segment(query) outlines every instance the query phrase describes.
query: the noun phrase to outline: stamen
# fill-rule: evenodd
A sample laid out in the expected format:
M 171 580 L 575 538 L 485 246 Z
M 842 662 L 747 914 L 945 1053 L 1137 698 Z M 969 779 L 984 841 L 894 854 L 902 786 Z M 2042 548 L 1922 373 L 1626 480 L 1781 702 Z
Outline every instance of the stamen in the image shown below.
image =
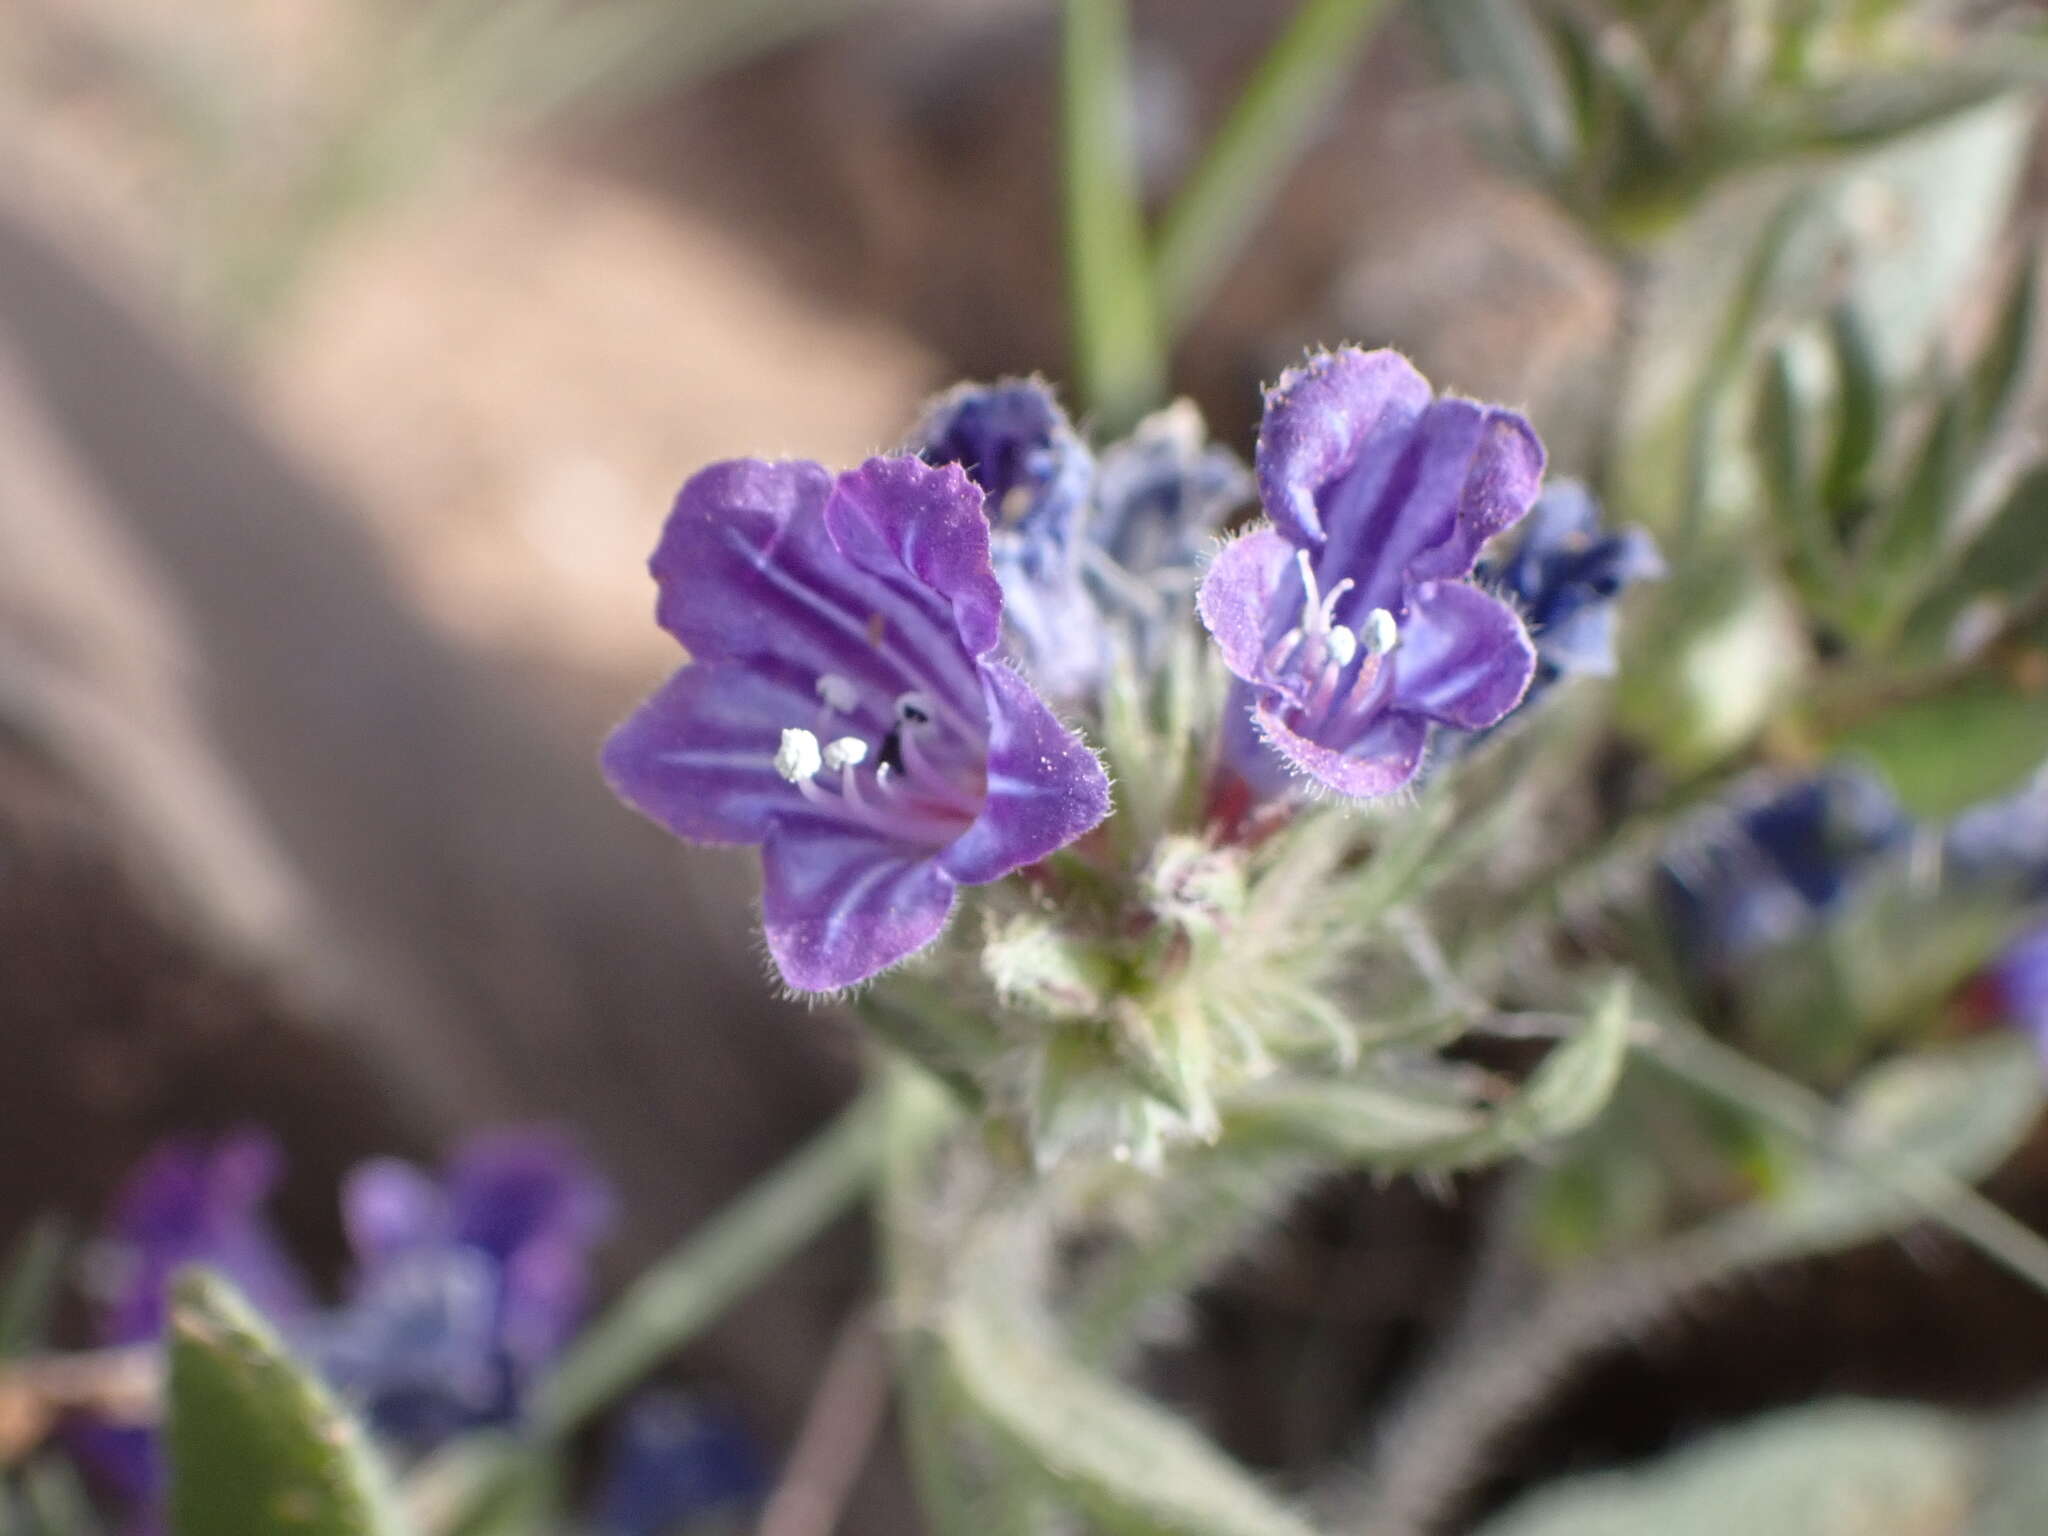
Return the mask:
M 858 705 L 858 691 L 854 684 L 842 675 L 828 672 L 820 675 L 815 684 L 817 695 L 828 710 L 843 714 L 851 713 Z
M 835 739 L 824 747 L 822 755 L 823 766 L 835 770 L 844 770 L 853 768 L 865 761 L 868 754 L 867 742 L 857 737 L 847 736 Z
M 1276 675 L 1293 656 L 1295 651 L 1301 644 L 1304 638 L 1304 630 L 1298 625 L 1284 634 L 1269 652 L 1266 659 L 1267 669 Z
M 799 728 L 787 728 L 782 731 L 779 746 L 773 760 L 775 771 L 788 782 L 807 786 L 820 770 L 823 760 L 817 738 L 812 732 Z
M 1347 577 L 1340 580 L 1323 598 L 1318 610 L 1321 627 L 1327 629 L 1333 627 L 1335 606 L 1344 595 L 1353 588 L 1355 584 L 1352 578 Z
M 1340 628 L 1333 628 L 1323 638 L 1332 660 L 1339 669 L 1349 665 L 1356 655 L 1359 647 L 1359 637 L 1349 630 Z
M 901 694 L 894 702 L 894 710 L 897 719 L 907 725 L 927 725 L 933 717 L 933 706 L 931 700 L 924 694 L 912 691 Z
M 1381 657 L 1391 652 L 1398 641 L 1399 633 L 1395 619 L 1387 609 L 1375 607 L 1366 617 L 1360 627 L 1358 637 L 1368 655 Z
M 1305 589 L 1305 613 L 1321 612 L 1321 599 L 1309 552 L 1304 549 L 1297 551 L 1296 560 L 1300 576 Z

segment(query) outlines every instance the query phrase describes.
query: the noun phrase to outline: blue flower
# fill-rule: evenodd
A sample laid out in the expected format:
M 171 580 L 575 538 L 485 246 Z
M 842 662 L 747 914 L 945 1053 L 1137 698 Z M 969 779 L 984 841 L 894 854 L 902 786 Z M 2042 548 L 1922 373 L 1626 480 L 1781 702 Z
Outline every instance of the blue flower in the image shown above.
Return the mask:
M 673 1536 L 693 1521 L 711 1516 L 743 1514 L 765 1498 L 770 1488 L 769 1466 L 758 1445 L 733 1422 L 704 1410 L 674 1391 L 653 1391 L 634 1399 L 616 1425 L 592 1508 L 595 1536 Z
M 1427 381 L 1396 352 L 1347 350 L 1325 354 L 1286 374 L 1269 393 L 1255 461 L 1261 498 L 1272 523 L 1225 546 L 1209 570 L 1197 598 L 1200 615 L 1236 678 L 1224 746 L 1232 767 L 1258 789 L 1280 788 L 1287 768 L 1345 796 L 1382 796 L 1415 778 L 1432 723 L 1473 731 L 1495 724 L 1521 701 L 1535 670 L 1535 652 L 1515 610 L 1467 580 L 1483 544 L 1525 515 L 1537 497 L 1544 461 L 1543 447 L 1525 420 L 1507 410 L 1449 397 L 1435 398 Z
M 1141 420 L 1129 437 L 1103 450 L 1096 478 L 1096 512 L 1088 526 L 1089 540 L 1131 578 L 1185 591 L 1194 589 L 1193 573 L 1227 518 L 1254 495 L 1254 481 L 1243 462 L 1225 447 L 1208 441 L 1201 415 L 1191 401 L 1182 400 Z
M 1612 676 L 1617 666 L 1614 643 L 1616 599 L 1629 584 L 1662 577 L 1665 566 L 1649 533 L 1636 527 L 1603 534 L 1598 504 L 1584 485 L 1570 480 L 1551 483 L 1539 498 L 1514 549 L 1493 573 L 1482 568 L 1481 579 L 1493 578 L 1501 591 L 1517 601 L 1536 647 L 1538 662 L 1531 697 L 1566 675 Z
M 566 1137 L 548 1130 L 495 1132 L 464 1144 L 439 1180 L 403 1161 L 382 1158 L 352 1169 L 342 1191 L 344 1222 L 359 1267 L 345 1303 L 320 1331 L 316 1350 L 323 1372 L 391 1440 L 423 1450 L 467 1428 L 515 1422 L 526 1391 L 567 1344 L 589 1303 L 591 1252 L 613 1224 L 612 1193 Z
M 1094 459 L 1048 388 L 1036 379 L 1004 379 L 992 384 L 961 384 L 930 403 L 909 447 L 928 464 L 961 466 L 981 493 L 989 527 L 991 563 L 1003 591 L 1005 644 L 1049 697 L 1062 702 L 1082 696 L 1099 677 L 1103 649 L 1099 614 L 1084 582 L 1084 547 L 1095 475 Z
M 869 978 L 932 942 L 949 918 L 959 886 L 986 883 L 1043 858 L 1092 829 L 1109 812 L 1108 780 L 1092 754 L 1019 674 L 994 655 L 1005 615 L 981 493 L 958 467 L 935 468 L 913 458 L 878 458 L 836 477 L 814 464 L 738 460 L 706 468 L 684 486 L 653 559 L 660 621 L 693 658 L 608 739 L 603 757 L 608 780 L 622 799 L 685 840 L 761 846 L 766 943 L 786 983 L 800 991 L 833 991 Z
M 1912 825 L 1884 783 L 1872 773 L 1850 766 L 1835 766 L 1715 813 L 1666 856 L 1659 875 L 1663 901 L 1688 960 L 1706 974 L 1717 974 L 1753 954 L 1800 936 L 1847 899 L 1884 857 L 1908 839 Z

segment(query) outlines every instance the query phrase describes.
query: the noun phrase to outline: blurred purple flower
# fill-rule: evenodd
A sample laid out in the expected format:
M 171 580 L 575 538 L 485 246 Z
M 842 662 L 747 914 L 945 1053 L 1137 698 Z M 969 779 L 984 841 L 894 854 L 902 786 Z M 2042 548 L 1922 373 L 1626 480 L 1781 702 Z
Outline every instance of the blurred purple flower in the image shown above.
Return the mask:
M 700 471 L 682 490 L 653 560 L 660 621 L 693 658 L 609 738 L 603 757 L 609 782 L 623 799 L 685 840 L 761 845 L 766 941 L 785 981 L 799 991 L 830 991 L 860 982 L 924 947 L 945 925 L 959 886 L 984 883 L 1043 858 L 1091 829 L 1109 812 L 1108 782 L 1093 755 L 1019 675 L 994 657 L 1004 610 L 979 491 L 958 467 L 935 468 L 912 458 L 878 458 L 836 477 L 814 464 L 735 460 Z
M 1253 496 L 1254 482 L 1248 469 L 1231 450 L 1208 441 L 1202 417 L 1191 401 L 1183 400 L 1140 421 L 1129 437 L 1103 450 L 1096 479 L 1096 514 L 1089 527 L 1090 539 L 1126 574 L 1151 584 L 1167 577 L 1192 588 L 1191 573 L 1226 519 Z
M 1284 765 L 1343 795 L 1376 797 L 1400 789 L 1416 776 L 1432 722 L 1474 731 L 1496 723 L 1521 701 L 1536 667 L 1532 644 L 1513 608 L 1466 580 L 1484 542 L 1522 518 L 1536 498 L 1545 461 L 1541 443 L 1520 415 L 1461 399 L 1433 397 L 1428 382 L 1397 352 L 1346 350 L 1317 356 L 1269 390 L 1257 451 L 1257 478 L 1270 523 L 1223 548 L 1199 590 L 1199 612 L 1235 677 L 1225 744 L 1232 767 L 1262 791 L 1279 788 Z
M 1881 779 L 1859 767 L 1837 765 L 1716 813 L 1666 856 L 1659 875 L 1664 904 L 1686 960 L 1707 975 L 1722 972 L 1749 955 L 1799 936 L 1849 896 L 1884 855 L 1902 845 L 1911 834 L 1911 822 Z
M 1082 696 L 1099 676 L 1103 651 L 1100 618 L 1083 580 L 1085 532 L 1094 482 L 1094 460 L 1047 386 L 1035 379 L 1004 379 L 991 384 L 961 384 L 932 401 L 912 438 L 911 449 L 928 464 L 961 466 L 981 492 L 990 531 L 990 559 L 1003 593 L 1005 644 L 1050 698 L 1063 701 Z
M 733 1422 L 700 1409 L 679 1393 L 655 1390 L 630 1402 L 615 1429 L 593 1504 L 595 1536 L 672 1536 L 691 1522 L 713 1514 L 742 1514 L 765 1498 L 770 1488 L 770 1470 L 759 1446 Z
M 282 1157 L 273 1139 L 260 1131 L 244 1129 L 208 1142 L 182 1138 L 161 1143 L 140 1162 L 118 1192 L 102 1250 L 104 1282 L 96 1330 L 100 1344 L 111 1347 L 151 1343 L 162 1336 L 168 1317 L 167 1291 L 172 1274 L 187 1264 L 205 1264 L 223 1273 L 272 1322 L 286 1332 L 301 1326 L 314 1312 L 310 1287 L 286 1253 L 263 1209 L 282 1175 Z M 81 1420 L 72 1427 L 71 1439 L 82 1457 L 124 1500 L 140 1508 L 150 1503 L 161 1485 L 154 1433 L 144 1428 Z
M 2034 925 L 2008 944 L 1986 974 L 1990 994 L 2009 1022 L 2030 1034 L 2048 1067 L 2048 921 Z
M 1617 663 L 1614 647 L 1615 601 L 1630 583 L 1662 577 L 1665 568 L 1653 539 L 1639 527 L 1603 534 L 1598 504 L 1583 483 L 1567 480 L 1549 484 L 1535 504 L 1517 544 L 1495 573 L 1482 569 L 1480 578 L 1497 580 L 1500 590 L 1517 602 L 1537 649 L 1538 665 L 1531 696 L 1566 675 L 1613 676 Z
M 323 1371 L 390 1439 L 425 1447 L 467 1428 L 514 1421 L 527 1388 L 568 1342 L 584 1314 L 590 1292 L 590 1253 L 613 1225 L 612 1192 L 565 1135 L 541 1129 L 490 1133 L 470 1140 L 454 1155 L 441 1181 L 398 1159 L 381 1159 L 357 1166 L 344 1182 L 343 1220 L 359 1266 L 347 1300 L 320 1331 L 317 1350 Z

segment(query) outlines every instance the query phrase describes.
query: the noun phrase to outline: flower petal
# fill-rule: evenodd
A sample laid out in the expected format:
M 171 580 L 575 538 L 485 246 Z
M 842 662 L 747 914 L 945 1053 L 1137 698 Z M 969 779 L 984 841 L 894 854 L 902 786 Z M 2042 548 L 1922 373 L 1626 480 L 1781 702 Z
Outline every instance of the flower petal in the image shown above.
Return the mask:
M 1292 542 L 1311 548 L 1324 542 L 1326 524 L 1320 501 L 1324 492 L 1369 456 L 1376 460 L 1398 450 L 1431 398 L 1430 384 L 1397 351 L 1346 349 L 1317 355 L 1300 368 L 1287 371 L 1267 393 L 1255 461 L 1261 496 L 1270 518 Z
M 660 587 L 656 617 L 699 661 L 771 662 L 801 672 L 808 681 L 833 672 L 886 701 L 907 690 L 941 690 L 963 713 L 978 707 L 979 687 L 948 600 L 901 576 L 878 576 L 847 556 L 828 533 L 825 516 L 835 481 L 817 464 L 736 460 L 710 466 L 684 484 L 650 565 Z M 980 589 L 984 604 L 994 587 Z
M 610 735 L 601 762 L 607 782 L 621 799 L 679 837 L 703 843 L 748 843 L 762 840 L 774 815 L 803 805 L 773 767 L 781 730 L 812 722 L 820 704 L 784 667 L 782 675 L 733 660 L 698 661 L 679 670 Z
M 1043 858 L 1093 829 L 1110 811 L 1109 781 L 1096 758 L 1076 734 L 1065 728 L 1024 678 L 999 663 L 988 663 L 982 669 L 990 726 L 986 799 L 979 817 L 939 858 L 940 867 L 958 884 L 982 884 Z
M 1341 575 L 1356 582 L 1346 604 L 1347 623 L 1375 606 L 1394 610 L 1408 581 L 1462 577 L 1472 569 L 1482 544 L 1528 512 L 1539 490 L 1544 455 L 1531 427 L 1514 413 L 1464 400 L 1443 398 L 1427 407 L 1404 435 L 1382 435 L 1364 450 L 1348 474 L 1321 499 L 1331 533 L 1317 564 L 1326 589 Z
M 1197 610 L 1231 671 L 1246 682 L 1270 682 L 1267 664 L 1269 618 L 1280 608 L 1276 595 L 1285 583 L 1295 580 L 1289 568 L 1297 549 L 1278 529 L 1265 526 L 1223 546 L 1211 563 L 1197 594 Z
M 865 980 L 929 944 L 943 928 L 955 898 L 955 887 L 928 853 L 856 828 L 812 822 L 772 826 L 763 845 L 763 925 L 768 947 L 786 984 L 799 991 L 835 991 Z
M 1405 711 L 1388 711 L 1373 719 L 1355 738 L 1338 748 L 1311 740 L 1290 728 L 1282 718 L 1284 707 L 1267 698 L 1259 702 L 1252 717 L 1259 732 L 1276 752 L 1312 779 L 1341 794 L 1361 798 L 1384 796 L 1405 786 L 1419 769 L 1428 733 L 1427 720 Z
M 868 574 L 929 604 L 942 600 L 949 604 L 960 642 L 973 657 L 993 649 L 999 637 L 1003 598 L 991 565 L 989 528 L 981 491 L 957 464 L 935 466 L 909 456 L 871 458 L 859 468 L 839 475 L 824 511 L 825 527 L 843 556 Z
M 1425 582 L 1410 589 L 1397 650 L 1393 654 L 1393 707 L 1467 730 L 1491 726 L 1514 708 L 1528 688 L 1535 666 L 1535 650 L 1514 611 L 1496 598 L 1469 585 L 1453 582 Z

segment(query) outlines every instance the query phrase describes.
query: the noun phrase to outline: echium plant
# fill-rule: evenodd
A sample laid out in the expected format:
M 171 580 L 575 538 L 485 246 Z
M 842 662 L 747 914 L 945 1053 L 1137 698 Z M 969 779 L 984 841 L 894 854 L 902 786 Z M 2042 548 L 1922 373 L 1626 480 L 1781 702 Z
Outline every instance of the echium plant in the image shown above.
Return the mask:
M 832 992 L 884 977 L 867 1013 L 994 1112 L 1016 1115 L 1042 1163 L 1079 1144 L 1156 1163 L 1167 1140 L 1216 1141 L 1227 1093 L 1295 1062 L 1319 1071 L 1356 1060 L 1361 1042 L 1343 995 L 1346 956 L 1360 935 L 1329 919 L 1358 870 L 1364 804 L 1404 805 L 1436 735 L 1442 761 L 1508 717 L 1532 687 L 1546 634 L 1558 637 L 1546 674 L 1611 665 L 1597 614 L 1654 560 L 1638 538 L 1605 555 L 1582 498 L 1487 582 L 1473 578 L 1482 551 L 1536 505 L 1544 463 L 1537 434 L 1517 413 L 1434 392 L 1399 354 L 1348 349 L 1316 355 L 1268 391 L 1254 475 L 1265 518 L 1225 543 L 1216 537 L 1254 478 L 1203 437 L 1189 405 L 1148 420 L 1096 461 L 1043 385 L 1023 380 L 960 388 L 935 401 L 905 452 L 835 475 L 815 465 L 737 461 L 703 470 L 683 488 L 653 560 L 660 620 L 691 658 L 606 745 L 605 770 L 620 796 L 683 838 L 761 847 L 763 932 L 782 981 L 800 992 Z

